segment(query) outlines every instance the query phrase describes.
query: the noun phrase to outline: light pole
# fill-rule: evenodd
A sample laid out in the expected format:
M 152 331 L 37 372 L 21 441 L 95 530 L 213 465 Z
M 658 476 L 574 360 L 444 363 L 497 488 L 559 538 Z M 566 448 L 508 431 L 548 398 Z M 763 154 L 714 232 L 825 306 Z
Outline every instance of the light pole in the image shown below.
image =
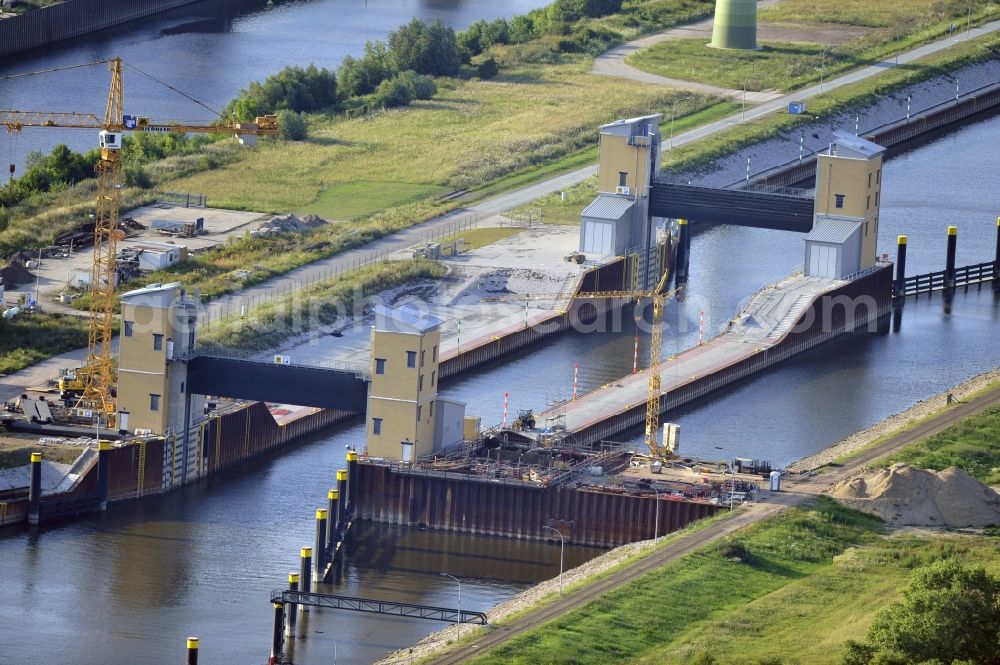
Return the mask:
M 971 6 L 972 2 L 969 0 L 968 4 L 967 17 L 967 31 L 966 40 L 968 41 L 970 37 L 971 29 Z
M 564 537 L 560 530 L 554 528 L 549 526 L 543 526 L 543 529 L 547 529 L 555 532 L 560 538 L 560 561 L 559 584 L 559 595 L 563 596 L 563 573 L 564 551 Z
M 675 117 L 675 108 L 676 100 L 671 105 L 670 133 L 669 144 L 669 149 L 672 150 L 673 144 L 674 121 Z
M 746 94 L 747 86 L 747 80 L 748 79 L 744 78 L 743 85 L 742 107 L 741 114 L 741 122 L 745 121 Z
M 828 49 L 824 49 L 821 53 L 821 72 L 820 93 L 823 92 L 825 72 L 825 57 Z
M 654 541 L 653 548 L 655 549 L 657 544 L 658 536 L 659 508 L 660 502 L 659 503 L 660 494 L 654 485 L 651 484 L 650 487 L 653 491 L 655 496 L 654 528 Z
M 441 572 L 440 575 L 454 580 L 458 586 L 458 596 L 457 619 L 456 621 L 457 625 L 457 639 L 460 640 L 461 636 L 461 583 L 458 578 L 448 573 Z

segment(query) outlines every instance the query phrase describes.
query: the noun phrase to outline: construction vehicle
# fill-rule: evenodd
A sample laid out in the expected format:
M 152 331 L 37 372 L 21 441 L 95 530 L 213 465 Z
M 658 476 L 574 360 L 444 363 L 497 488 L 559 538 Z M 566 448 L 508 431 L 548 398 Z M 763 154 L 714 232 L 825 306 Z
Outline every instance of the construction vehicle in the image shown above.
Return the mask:
M 517 417 L 513 425 L 513 429 L 517 431 L 528 430 L 534 429 L 536 422 L 532 409 L 519 409 Z
M 95 64 L 108 64 L 111 72 L 111 80 L 103 121 L 91 113 L 68 113 L 37 111 L 0 110 L 0 123 L 13 135 L 27 127 L 99 129 L 100 158 L 95 168 L 98 183 L 95 221 L 91 303 L 89 321 L 87 362 L 65 385 L 74 391 L 82 380 L 83 388 L 78 405 L 104 413 L 108 426 L 114 426 L 117 415 L 115 405 L 115 367 L 111 346 L 115 313 L 116 265 L 122 161 L 121 157 L 122 135 L 125 131 L 200 133 L 231 133 L 240 138 L 279 134 L 277 119 L 271 115 L 259 117 L 252 123 L 225 123 L 213 125 L 188 125 L 151 122 L 147 116 L 126 115 L 123 111 L 123 61 L 118 57 Z
M 660 406 L 661 396 L 661 378 L 660 374 L 662 346 L 663 314 L 666 301 L 677 293 L 678 289 L 664 291 L 669 275 L 665 270 L 655 288 L 648 290 L 632 290 L 597 292 L 581 292 L 573 294 L 544 294 L 538 295 L 528 294 L 512 296 L 500 296 L 483 298 L 483 302 L 507 302 L 537 299 L 547 300 L 558 299 L 580 300 L 585 299 L 651 299 L 653 303 L 653 312 L 649 354 L 647 400 L 644 440 L 653 458 L 662 460 L 670 457 L 670 452 L 664 449 L 659 439 Z

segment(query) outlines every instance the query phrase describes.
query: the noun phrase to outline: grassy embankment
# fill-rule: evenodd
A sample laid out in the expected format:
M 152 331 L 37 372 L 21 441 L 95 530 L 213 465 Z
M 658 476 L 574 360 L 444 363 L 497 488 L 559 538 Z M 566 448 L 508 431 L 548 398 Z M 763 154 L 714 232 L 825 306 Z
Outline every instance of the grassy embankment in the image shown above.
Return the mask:
M 973 27 L 1000 17 L 1000 3 L 977 4 L 969 15 L 967 0 L 922 1 L 886 0 L 875 3 L 865 0 L 849 0 L 834 3 L 815 0 L 785 0 L 777 5 L 760 11 L 760 21 L 778 24 L 782 28 L 808 35 L 810 30 L 819 28 L 852 30 L 857 36 L 845 33 L 845 38 L 832 45 L 810 41 L 782 42 L 761 42 L 759 51 L 726 51 L 705 48 L 705 38 L 664 42 L 630 55 L 626 61 L 638 69 L 667 77 L 698 81 L 732 89 L 763 90 L 793 90 L 883 59 L 891 55 L 952 34 L 952 26 Z
M 823 498 L 760 523 L 723 542 L 702 549 L 482 655 L 472 663 L 686 663 L 707 652 L 721 663 L 755 663 L 766 659 L 789 664 L 839 663 L 841 646 L 846 638 L 860 639 L 877 611 L 895 599 L 912 569 L 949 556 L 1000 572 L 1000 550 L 995 537 L 886 535 L 878 521 Z
M 834 116 L 854 108 L 859 108 L 908 86 L 949 73 L 971 64 L 1000 58 L 1000 36 L 996 34 L 969 42 L 960 42 L 950 48 L 904 66 L 891 69 L 875 77 L 828 92 L 809 101 L 808 116 L 775 113 L 745 124 L 738 124 L 697 142 L 674 148 L 663 155 L 662 164 L 665 171 L 680 173 L 709 169 L 713 163 L 744 148 L 773 138 L 792 134 L 803 125 Z M 591 178 L 566 190 L 567 199 L 564 203 L 557 192 L 535 200 L 518 210 L 524 213 L 541 211 L 546 222 L 578 223 L 580 211 L 596 197 L 596 178 Z
M 88 339 L 88 321 L 79 317 L 35 313 L 20 316 L 13 320 L 0 320 L 0 375 L 13 372 L 62 352 L 86 346 Z
M 878 466 L 887 466 L 893 463 L 900 462 L 923 468 L 942 470 L 951 466 L 958 466 L 984 483 L 992 485 L 1000 484 L 1000 407 L 990 407 L 939 433 L 926 438 L 878 462 Z

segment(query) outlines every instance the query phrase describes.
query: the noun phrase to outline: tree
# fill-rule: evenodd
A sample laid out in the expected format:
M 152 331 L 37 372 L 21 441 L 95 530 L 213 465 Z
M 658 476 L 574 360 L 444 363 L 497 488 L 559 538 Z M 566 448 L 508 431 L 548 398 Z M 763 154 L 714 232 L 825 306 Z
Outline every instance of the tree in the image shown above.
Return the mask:
M 379 84 L 374 96 L 373 104 L 378 107 L 387 108 L 402 107 L 408 105 L 412 98 L 412 91 L 398 77 L 386 80 Z
M 509 26 L 509 39 L 511 43 L 519 44 L 530 41 L 536 37 L 533 20 L 528 16 L 518 15 L 511 18 Z
M 952 559 L 945 559 L 915 571 L 903 592 L 903 599 L 881 610 L 867 631 L 865 643 L 850 641 L 846 644 L 843 662 L 847 665 L 894 665 L 898 662 L 915 663 L 937 660 L 945 664 L 964 659 L 983 665 L 1000 664 L 1000 579 L 989 574 L 982 568 L 969 568 Z
M 433 79 L 430 77 L 418 74 L 412 70 L 408 70 L 399 74 L 396 78 L 410 89 L 412 99 L 425 100 L 432 98 L 437 91 L 437 87 Z
M 308 122 L 305 115 L 286 109 L 278 112 L 277 117 L 280 130 L 280 135 L 283 140 L 296 141 L 306 140 L 308 133 Z
M 390 34 L 388 40 L 389 52 L 394 70 L 398 72 L 412 70 L 418 73 L 436 76 L 453 76 L 458 72 L 461 64 L 458 47 L 454 30 L 445 26 L 438 18 L 431 25 L 415 18 L 408 23 Z

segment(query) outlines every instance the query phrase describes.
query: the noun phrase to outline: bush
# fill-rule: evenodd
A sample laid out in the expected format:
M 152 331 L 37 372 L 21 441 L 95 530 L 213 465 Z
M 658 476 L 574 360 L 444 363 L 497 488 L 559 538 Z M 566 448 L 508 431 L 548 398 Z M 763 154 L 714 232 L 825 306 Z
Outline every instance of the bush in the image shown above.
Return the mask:
M 280 131 L 280 137 L 285 140 L 294 141 L 298 141 L 305 140 L 308 135 L 308 120 L 304 115 L 290 110 L 281 110 L 277 115 Z
M 225 109 L 223 115 L 231 120 L 243 122 L 250 121 L 256 116 L 288 109 L 297 112 L 310 112 L 332 108 L 338 102 L 337 75 L 334 70 L 321 69 L 311 64 L 306 68 L 295 66 L 288 66 L 275 75 L 268 76 L 263 83 L 253 82 L 245 89 L 241 90 L 237 96 Z
M 398 78 L 393 78 L 380 83 L 375 93 L 373 101 L 374 106 L 382 108 L 391 108 L 407 106 L 410 102 L 412 98 L 412 93 L 409 87 Z
M 476 74 L 480 79 L 487 80 L 496 77 L 499 72 L 499 65 L 495 59 L 490 56 L 478 65 Z
M 396 77 L 399 81 L 408 87 L 411 93 L 412 99 L 425 100 L 432 98 L 437 92 L 437 86 L 432 78 L 427 76 L 421 75 L 411 70 L 408 70 L 403 72 Z

